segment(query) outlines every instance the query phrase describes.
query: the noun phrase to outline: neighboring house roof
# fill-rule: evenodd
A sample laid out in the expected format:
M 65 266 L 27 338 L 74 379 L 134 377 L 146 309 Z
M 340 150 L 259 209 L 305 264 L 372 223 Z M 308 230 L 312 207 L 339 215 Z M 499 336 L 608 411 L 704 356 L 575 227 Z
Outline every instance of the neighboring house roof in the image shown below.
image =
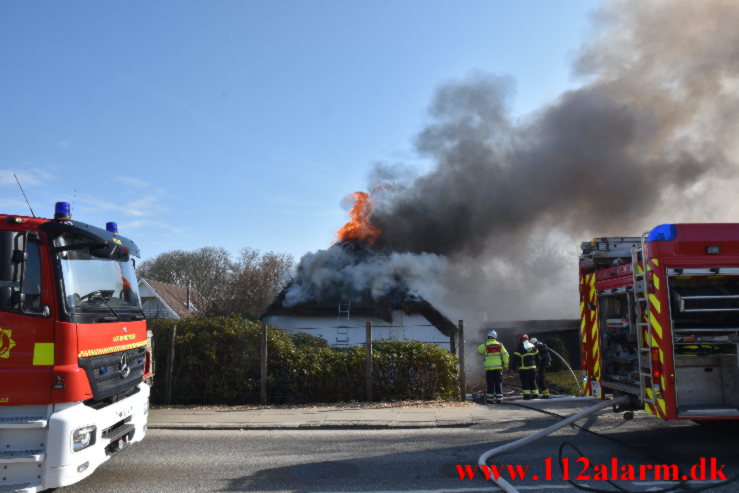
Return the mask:
M 139 279 L 139 289 L 145 313 L 153 310 L 147 310 L 147 301 L 155 301 L 147 299 L 146 295 L 149 290 L 153 294 L 155 299 L 162 308 L 155 310 L 161 312 L 157 315 L 163 318 L 174 318 L 178 319 L 191 317 L 205 309 L 206 303 L 203 297 L 195 290 L 191 288 L 188 296 L 188 288 L 165 283 L 148 279 Z M 142 289 L 143 285 L 147 286 L 150 290 Z
M 455 324 L 440 312 L 427 301 L 417 296 L 383 296 L 377 299 L 372 298 L 369 293 L 365 293 L 358 302 L 354 300 L 350 304 L 351 316 L 365 316 L 374 317 L 391 322 L 393 310 L 403 310 L 406 315 L 419 314 L 423 316 L 442 333 L 447 336 L 456 332 L 457 328 Z M 280 293 L 264 312 L 261 319 L 277 315 L 300 317 L 304 316 L 337 317 L 339 303 L 346 303 L 339 300 L 315 302 L 313 301 L 300 303 L 289 307 L 284 306 L 283 302 L 290 285 Z

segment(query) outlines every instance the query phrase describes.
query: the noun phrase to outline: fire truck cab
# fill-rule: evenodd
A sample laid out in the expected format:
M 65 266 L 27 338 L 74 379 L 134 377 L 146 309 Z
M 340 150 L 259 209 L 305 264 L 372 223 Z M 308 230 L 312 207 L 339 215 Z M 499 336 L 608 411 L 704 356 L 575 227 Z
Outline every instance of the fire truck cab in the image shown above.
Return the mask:
M 116 223 L 108 223 L 104 229 L 70 220 L 69 204 L 58 202 L 54 220 L 0 214 L 0 470 L 0 490 L 32 492 L 69 485 L 87 477 L 100 465 L 128 445 L 143 440 L 147 427 L 149 387 L 143 380 L 150 374 L 151 358 L 147 343 L 147 328 L 140 306 L 134 262 L 140 251 L 132 241 L 118 234 Z
M 662 419 L 673 420 L 739 419 L 739 224 L 663 224 L 639 237 L 619 237 L 597 238 L 581 245 L 580 274 L 581 354 L 586 393 L 603 398 L 606 393 L 631 395 L 633 404 Z

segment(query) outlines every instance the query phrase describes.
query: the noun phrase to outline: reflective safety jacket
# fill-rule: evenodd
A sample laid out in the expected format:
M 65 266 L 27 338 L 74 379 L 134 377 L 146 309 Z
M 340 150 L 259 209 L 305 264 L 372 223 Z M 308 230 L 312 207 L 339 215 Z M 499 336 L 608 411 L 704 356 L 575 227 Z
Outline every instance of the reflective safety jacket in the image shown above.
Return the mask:
M 478 354 L 485 356 L 484 361 L 485 370 L 499 370 L 508 368 L 509 360 L 509 355 L 503 344 L 493 338 L 489 338 L 485 343 L 479 345 L 477 349 Z
M 526 346 L 522 343 L 517 348 L 513 356 L 511 365 L 514 370 L 536 369 L 536 361 L 539 353 L 535 346 L 529 342 Z

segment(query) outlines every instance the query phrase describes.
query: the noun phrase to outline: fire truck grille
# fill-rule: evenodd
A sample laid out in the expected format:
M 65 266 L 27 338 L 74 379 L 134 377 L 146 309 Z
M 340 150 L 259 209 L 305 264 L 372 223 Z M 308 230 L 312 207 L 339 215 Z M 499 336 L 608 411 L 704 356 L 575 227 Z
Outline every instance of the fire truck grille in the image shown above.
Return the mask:
M 85 358 L 80 358 L 79 363 L 80 367 L 84 368 L 87 374 L 93 394 L 93 400 L 98 401 L 110 398 L 125 392 L 137 386 L 143 379 L 146 355 L 144 347 L 104 355 Z

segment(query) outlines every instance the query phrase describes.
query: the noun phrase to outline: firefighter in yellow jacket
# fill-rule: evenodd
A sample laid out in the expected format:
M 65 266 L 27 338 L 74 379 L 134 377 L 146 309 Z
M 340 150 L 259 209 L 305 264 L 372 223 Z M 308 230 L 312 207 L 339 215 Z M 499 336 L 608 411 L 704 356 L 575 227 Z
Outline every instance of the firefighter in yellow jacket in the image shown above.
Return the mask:
M 519 334 L 518 339 L 519 343 L 512 357 L 512 369 L 518 370 L 523 390 L 523 396 L 526 401 L 539 396 L 536 385 L 536 364 L 538 353 L 537 347 L 530 343 L 526 334 Z
M 477 349 L 478 354 L 483 355 L 486 375 L 487 389 L 487 398 L 499 401 L 503 398 L 502 379 L 503 370 L 508 370 L 509 358 L 508 353 L 503 344 L 497 341 L 497 331 L 491 330 L 485 343 L 479 345 Z

